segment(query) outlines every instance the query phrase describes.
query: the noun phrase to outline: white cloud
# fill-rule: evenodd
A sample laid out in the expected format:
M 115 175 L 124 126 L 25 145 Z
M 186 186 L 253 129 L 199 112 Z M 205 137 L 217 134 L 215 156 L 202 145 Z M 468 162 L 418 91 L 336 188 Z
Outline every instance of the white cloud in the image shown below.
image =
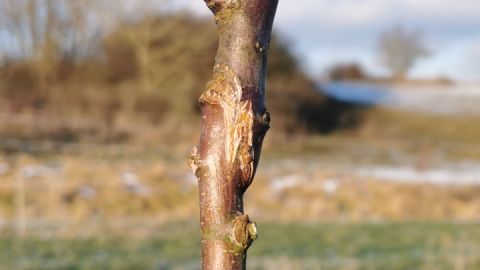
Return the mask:
M 278 10 L 277 23 L 282 26 L 293 27 L 309 25 L 313 24 L 322 27 L 338 27 L 356 25 L 367 25 L 383 19 L 386 15 L 385 11 L 388 7 L 384 1 L 378 0 L 349 1 L 343 0 L 334 1 L 324 0 L 304 0 L 300 2 L 288 1 L 280 2 Z
M 444 19 L 471 20 L 475 21 L 480 22 L 479 16 L 480 12 L 480 1 L 476 0 L 459 0 L 455 1 L 447 0 L 424 0 L 420 1 L 416 0 L 405 0 L 401 2 L 403 2 L 409 12 L 416 16 L 421 16 L 431 18 Z
M 390 20 L 398 20 L 404 18 L 411 18 L 428 20 L 435 19 L 456 19 L 462 21 L 466 20 L 480 22 L 480 1 L 476 0 L 459 0 L 455 1 L 439 0 L 341 0 L 334 1 L 328 0 L 309 0 L 295 1 L 291 0 L 289 1 L 280 1 L 278 11 L 277 20 L 279 24 L 283 25 L 314 24 L 323 24 L 335 27 L 342 26 L 350 26 L 367 25 L 383 23 Z

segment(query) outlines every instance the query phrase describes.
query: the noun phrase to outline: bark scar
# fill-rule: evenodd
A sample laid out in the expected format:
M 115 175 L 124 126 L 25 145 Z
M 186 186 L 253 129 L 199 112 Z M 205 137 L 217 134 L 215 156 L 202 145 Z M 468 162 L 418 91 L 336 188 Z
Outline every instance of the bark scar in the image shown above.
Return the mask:
M 219 106 L 223 109 L 225 140 L 224 150 L 225 152 L 227 171 L 231 172 L 229 176 L 229 180 L 233 180 L 238 161 L 243 174 L 243 180 L 248 183 L 251 179 L 253 174 L 253 130 L 254 120 L 252 107 L 252 103 L 247 100 L 242 100 L 243 91 L 240 80 L 232 69 L 225 65 L 216 65 L 214 72 L 214 77 L 207 85 L 207 89 L 200 98 L 200 103 Z

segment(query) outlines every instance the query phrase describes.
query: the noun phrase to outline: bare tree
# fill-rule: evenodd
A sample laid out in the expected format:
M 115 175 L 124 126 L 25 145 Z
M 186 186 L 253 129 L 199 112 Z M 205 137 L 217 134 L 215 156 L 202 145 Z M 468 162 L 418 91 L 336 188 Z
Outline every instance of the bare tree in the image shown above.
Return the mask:
M 159 39 L 162 35 L 166 34 L 168 27 L 163 27 L 159 29 L 155 27 L 159 18 L 159 13 L 163 10 L 168 9 L 172 2 L 171 0 L 143 0 L 139 1 L 120 1 L 113 8 L 110 1 L 104 1 L 103 7 L 105 11 L 104 18 L 110 20 L 110 24 L 119 25 L 123 24 L 127 27 L 123 27 L 121 33 L 123 36 L 123 40 L 134 48 L 135 61 L 138 69 L 139 88 L 146 93 L 152 90 L 152 79 L 151 64 L 153 56 L 152 54 L 152 44 L 155 39 Z M 166 21 L 165 24 L 173 24 L 172 21 Z
M 219 46 L 213 73 L 213 79 L 208 83 L 207 88 L 200 98 L 200 103 L 202 114 L 202 125 L 200 143 L 192 149 L 190 164 L 199 182 L 202 255 L 202 269 L 246 269 L 246 252 L 253 240 L 257 238 L 256 226 L 243 211 L 243 194 L 252 182 L 259 160 L 263 139 L 269 127 L 270 117 L 264 105 L 266 66 L 272 26 L 278 0 L 204 0 L 214 14 L 220 35 Z
M 423 43 L 422 36 L 419 32 L 406 30 L 400 26 L 396 26 L 381 33 L 379 40 L 379 47 L 381 60 L 386 67 L 389 68 L 395 79 L 400 80 L 404 80 L 408 74 L 408 72 L 414 65 L 419 58 L 429 56 L 430 52 Z
M 74 57 L 78 54 L 89 51 L 88 47 L 90 43 L 87 38 L 90 34 L 88 30 L 89 25 L 88 17 L 95 4 L 93 0 L 74 1 L 64 0 L 0 0 L 0 27 L 14 43 L 18 49 L 15 53 L 28 61 L 35 76 L 38 86 L 42 90 L 46 91 L 48 81 L 52 80 L 57 68 L 56 66 L 63 57 L 67 56 Z M 88 49 L 81 49 L 86 46 Z

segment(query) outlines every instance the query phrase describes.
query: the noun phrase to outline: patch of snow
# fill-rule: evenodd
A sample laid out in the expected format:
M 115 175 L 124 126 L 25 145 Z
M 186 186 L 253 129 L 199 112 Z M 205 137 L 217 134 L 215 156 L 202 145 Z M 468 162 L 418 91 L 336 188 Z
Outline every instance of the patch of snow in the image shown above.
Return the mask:
M 128 191 L 134 194 L 141 196 L 149 196 L 151 193 L 151 189 L 147 186 L 141 183 L 137 174 L 134 173 L 129 171 L 128 171 L 121 173 L 121 181 L 127 190 Z
M 287 175 L 273 178 L 271 182 L 271 187 L 274 191 L 279 192 L 286 189 L 294 187 L 301 184 L 301 183 L 305 182 L 305 176 L 296 174 L 290 174 L 292 175 Z
M 78 193 L 80 197 L 87 199 L 91 199 L 95 197 L 96 197 L 97 192 L 96 191 L 93 187 L 89 186 L 83 186 L 79 188 Z
M 4 163 L 0 163 L 0 175 L 2 175 L 8 173 L 9 169 L 10 171 L 10 166 L 8 164 Z
M 399 109 L 411 110 L 430 113 L 441 114 L 453 114 L 457 113 L 468 114 L 480 114 L 480 106 L 477 105 L 480 103 L 480 86 L 468 85 L 453 85 L 455 86 L 432 87 L 396 87 L 392 89 L 395 102 L 391 105 Z
M 132 172 L 126 171 L 128 172 L 123 172 L 121 175 L 121 180 L 123 184 L 127 186 L 132 186 L 137 185 L 139 184 L 139 180 L 138 175 Z
M 288 174 L 290 175 L 278 176 L 271 179 L 270 186 L 274 192 L 280 192 L 287 189 L 292 188 L 299 186 L 306 187 L 311 190 L 317 190 L 326 194 L 326 195 L 333 196 L 337 193 L 339 186 L 338 180 L 332 178 L 321 181 L 321 179 L 313 179 L 310 175 L 306 174 Z
M 336 180 L 332 179 L 327 179 L 329 180 L 324 181 L 322 185 L 323 189 L 323 190 L 325 193 L 326 194 L 332 196 L 336 194 L 338 188 L 338 184 Z
M 372 177 L 381 180 L 393 181 L 405 183 L 428 183 L 442 185 L 480 185 L 480 167 L 446 168 L 437 168 L 420 170 L 414 167 L 408 166 L 396 167 L 378 166 L 359 168 L 353 171 L 356 175 L 366 177 Z
M 56 175 L 60 174 L 61 168 L 51 167 L 53 166 L 39 165 L 25 165 L 27 166 L 23 166 L 20 170 L 20 175 L 25 179 L 32 179 L 38 177 L 44 177 Z

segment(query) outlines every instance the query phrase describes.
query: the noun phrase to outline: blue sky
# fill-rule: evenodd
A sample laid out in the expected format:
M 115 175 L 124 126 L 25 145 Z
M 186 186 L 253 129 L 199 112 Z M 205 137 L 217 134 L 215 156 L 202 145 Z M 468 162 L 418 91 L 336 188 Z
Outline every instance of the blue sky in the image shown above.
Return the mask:
M 378 35 L 383 30 L 396 25 L 401 25 L 409 29 L 421 31 L 424 36 L 424 42 L 433 53 L 431 57 L 419 61 L 411 72 L 411 77 L 433 77 L 445 75 L 458 80 L 471 80 L 480 81 L 480 0 L 335 0 L 280 0 L 274 29 L 291 45 L 295 53 L 301 60 L 306 71 L 313 76 L 321 76 L 329 66 L 339 62 L 360 62 L 368 71 L 378 75 L 387 74 L 387 70 L 381 66 L 376 49 Z M 209 15 L 202 0 L 187 0 L 188 8 L 198 14 Z

